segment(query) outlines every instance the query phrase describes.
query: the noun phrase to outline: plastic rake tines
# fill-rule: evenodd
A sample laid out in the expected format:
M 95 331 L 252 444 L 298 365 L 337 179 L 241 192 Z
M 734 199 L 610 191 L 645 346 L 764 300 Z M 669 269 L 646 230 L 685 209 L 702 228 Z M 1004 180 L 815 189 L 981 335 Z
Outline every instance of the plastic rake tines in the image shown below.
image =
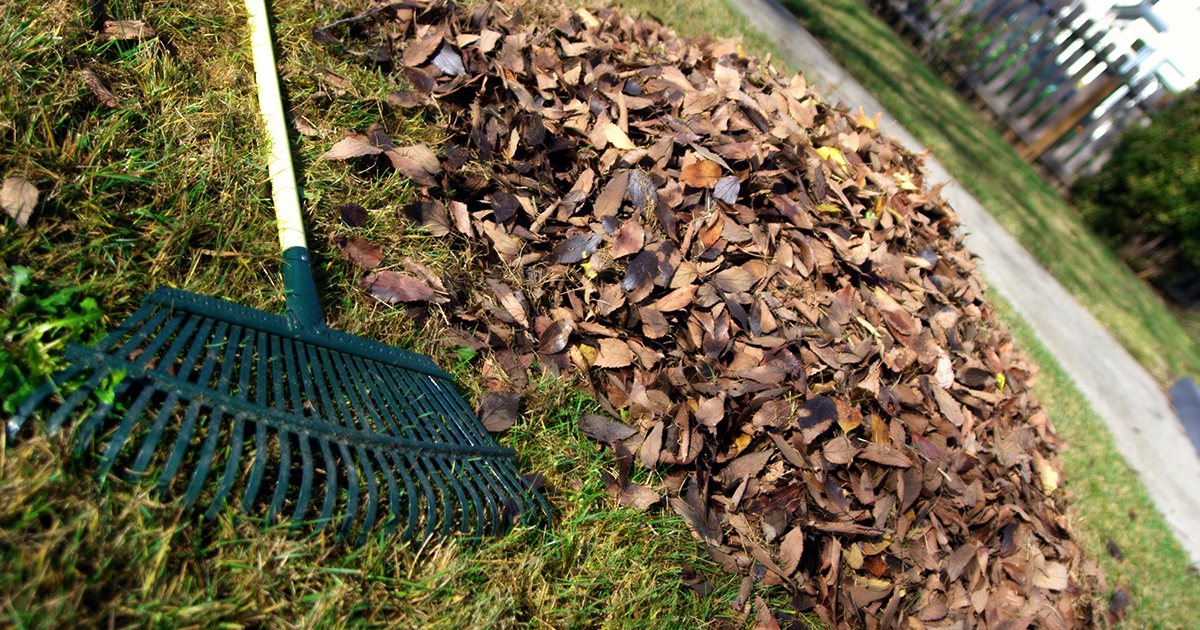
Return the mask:
M 76 426 L 74 438 L 80 452 L 96 441 L 101 477 L 122 465 L 133 479 L 155 476 L 157 493 L 182 493 L 185 506 L 208 502 L 207 517 L 213 518 L 240 484 L 242 509 L 250 514 L 265 503 L 267 525 L 289 519 L 294 527 L 313 522 L 318 531 L 338 519 L 338 539 L 348 539 L 357 530 L 357 544 L 381 524 L 388 535 L 403 525 L 403 537 L 449 535 L 454 529 L 479 536 L 506 532 L 519 513 L 527 523 L 543 519 L 549 507 L 518 473 L 513 450 L 497 446 L 455 390 L 451 378 L 424 356 L 328 329 L 293 331 L 284 317 L 177 290 L 161 288 L 144 299 L 140 309 L 92 348 L 70 345 L 65 354 L 71 365 L 24 401 L 7 427 L 11 435 L 40 407 L 48 432 L 57 432 L 90 397 L 102 399 Z M 55 406 L 48 402 L 61 386 L 83 382 Z

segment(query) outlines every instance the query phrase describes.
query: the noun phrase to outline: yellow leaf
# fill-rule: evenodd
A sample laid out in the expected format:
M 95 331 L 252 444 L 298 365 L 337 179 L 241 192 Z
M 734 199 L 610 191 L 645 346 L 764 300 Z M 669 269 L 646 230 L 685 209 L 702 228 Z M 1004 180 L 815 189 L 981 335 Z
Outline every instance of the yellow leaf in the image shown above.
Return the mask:
M 1042 483 L 1043 492 L 1050 495 L 1058 487 L 1060 476 L 1058 471 L 1053 466 L 1050 461 L 1043 457 L 1039 451 L 1033 451 L 1033 461 L 1034 467 Z
M 605 137 L 609 143 L 616 148 L 623 150 L 634 150 L 636 147 L 624 131 L 614 123 L 608 122 L 604 124 L 603 132 Z
M 750 443 L 752 439 L 752 435 L 745 434 L 741 434 L 734 440 L 737 447 L 737 453 L 740 454 Z
M 819 155 L 824 159 L 833 161 L 843 167 L 847 167 L 848 165 L 840 149 L 833 147 L 819 147 L 815 149 Z
M 878 123 L 882 116 L 882 112 L 877 113 L 874 118 L 869 118 L 864 115 L 862 106 L 860 106 L 855 120 L 855 124 L 860 127 L 872 130 L 876 130 L 878 127 Z
M 600 26 L 600 21 L 585 9 L 581 8 L 576 11 L 576 13 L 587 28 L 594 28 Z
M 996 381 L 998 390 L 1003 391 L 1006 383 L 1006 378 L 1005 373 L 1001 372 L 996 374 Z
M 817 211 L 829 214 L 841 214 L 841 208 L 828 203 L 821 203 L 816 206 Z
M 596 359 L 598 354 L 598 349 L 592 346 L 585 344 L 579 344 L 577 347 L 582 357 L 589 367 L 590 366 L 594 365 Z
M 911 180 L 911 175 L 906 172 L 897 172 L 892 175 L 901 189 L 907 191 L 914 191 L 918 190 Z
M 850 544 L 843 553 L 843 557 L 851 568 L 856 571 L 862 568 L 864 559 L 864 555 L 858 544 Z

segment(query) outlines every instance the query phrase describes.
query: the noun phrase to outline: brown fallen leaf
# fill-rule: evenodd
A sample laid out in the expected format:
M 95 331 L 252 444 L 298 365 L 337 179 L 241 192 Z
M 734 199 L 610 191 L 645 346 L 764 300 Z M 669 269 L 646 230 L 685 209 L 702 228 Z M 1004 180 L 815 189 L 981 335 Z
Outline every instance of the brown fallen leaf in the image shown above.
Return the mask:
M 664 426 L 662 422 L 656 422 L 650 432 L 646 437 L 641 446 L 639 455 L 642 466 L 648 469 L 653 469 L 657 467 L 662 446 L 662 436 Z
M 1109 606 L 1106 612 L 1106 618 L 1110 624 L 1114 624 L 1122 620 L 1125 616 L 1127 607 L 1133 602 L 1132 591 L 1129 585 L 1123 585 L 1114 590 L 1111 596 Z
M 135 39 L 139 40 L 155 38 L 157 34 L 155 29 L 143 20 L 106 20 L 101 26 L 97 39 L 102 42 L 109 41 Z
M 635 216 L 624 223 L 617 233 L 612 248 L 612 255 L 614 259 L 640 252 L 644 246 L 645 232 L 639 218 Z
M 912 466 L 912 462 L 901 452 L 887 445 L 874 442 L 870 442 L 858 454 L 859 457 L 885 465 L 906 468 Z
M 680 174 L 680 183 L 697 188 L 712 188 L 721 177 L 721 167 L 713 162 L 705 160 L 699 160 L 682 168 Z
M 85 65 L 76 61 L 75 64 L 78 72 L 83 79 L 86 86 L 101 103 L 110 108 L 116 108 L 120 106 L 120 102 L 109 89 L 98 75 Z
M 697 285 L 688 285 L 677 288 L 656 301 L 653 307 L 660 312 L 670 312 L 684 309 L 691 305 L 696 293 Z
M 371 144 L 367 136 L 351 132 L 346 132 L 345 137 L 336 143 L 325 153 L 320 156 L 320 160 L 341 160 L 383 153 L 383 149 Z
M 566 349 L 572 329 L 570 322 L 560 320 L 554 322 L 540 335 L 539 340 L 538 352 L 542 354 L 556 354 Z
M 502 391 L 489 391 L 481 395 L 477 412 L 478 417 L 488 431 L 494 433 L 506 431 L 516 423 L 519 415 L 520 402 L 523 396 L 520 392 Z
M 631 365 L 635 355 L 627 343 L 618 339 L 605 338 L 599 340 L 599 351 L 593 365 L 597 367 L 608 368 L 619 368 Z
M 853 446 L 847 436 L 843 435 L 829 440 L 824 446 L 822 451 L 826 459 L 834 464 L 843 465 L 849 464 L 855 457 L 858 453 L 858 449 Z
M 425 302 L 437 300 L 437 294 L 423 282 L 411 276 L 389 271 L 383 271 L 370 274 L 363 279 L 361 285 L 367 293 L 388 304 L 394 304 L 400 302 Z
M 38 202 L 39 192 L 36 186 L 25 178 L 20 176 L 10 176 L 5 179 L 0 187 L 0 208 L 22 228 L 26 226 L 31 215 Z
M 351 227 L 361 227 L 365 225 L 369 218 L 369 213 L 364 207 L 356 203 L 346 203 L 337 208 L 344 222 Z
M 364 271 L 369 271 L 383 262 L 383 249 L 378 245 L 356 236 L 347 237 L 343 235 L 335 235 L 332 240 L 341 250 L 346 257 Z
M 780 630 L 780 626 L 774 614 L 761 596 L 755 596 L 755 617 L 753 630 Z
M 408 44 L 405 49 L 401 59 L 405 66 L 414 67 L 424 64 L 442 44 L 443 38 L 441 32 L 437 32 L 415 41 Z
M 580 430 L 590 438 L 610 445 L 628 439 L 637 433 L 636 429 L 627 425 L 617 422 L 596 414 L 586 414 L 579 419 Z
M 442 202 L 435 199 L 421 199 L 405 207 L 405 213 L 409 218 L 434 236 L 444 236 L 450 233 L 451 227 L 451 221 L 448 210 Z

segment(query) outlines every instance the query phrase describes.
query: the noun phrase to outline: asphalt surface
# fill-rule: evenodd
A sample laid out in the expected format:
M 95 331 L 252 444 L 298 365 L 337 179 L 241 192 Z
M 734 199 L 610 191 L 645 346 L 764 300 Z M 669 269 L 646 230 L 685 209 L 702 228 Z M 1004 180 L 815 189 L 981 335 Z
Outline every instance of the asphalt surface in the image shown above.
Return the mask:
M 930 185 L 947 181 L 942 193 L 959 215 L 969 248 L 980 257 L 980 269 L 988 283 L 1014 307 L 1058 361 L 1109 428 L 1119 452 L 1142 481 L 1157 509 L 1161 512 L 1195 565 L 1200 565 L 1200 458 L 1165 394 L 1150 375 L 1089 312 L 1084 309 L 961 185 L 957 184 L 936 158 L 926 158 Z M 926 149 L 879 104 L 777 0 L 730 0 L 731 4 L 776 45 L 784 56 L 828 102 L 841 102 L 853 109 L 861 106 L 869 117 L 881 111 L 880 129 L 900 139 L 909 149 L 920 153 Z

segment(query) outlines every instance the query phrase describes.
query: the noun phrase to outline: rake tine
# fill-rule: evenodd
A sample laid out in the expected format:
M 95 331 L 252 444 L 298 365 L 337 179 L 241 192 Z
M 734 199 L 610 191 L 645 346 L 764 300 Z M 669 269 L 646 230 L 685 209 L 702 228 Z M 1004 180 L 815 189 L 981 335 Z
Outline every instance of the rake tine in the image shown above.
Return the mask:
M 165 496 L 176 474 L 191 441 L 199 413 L 200 405 L 198 401 L 192 400 L 167 462 L 158 476 L 157 493 L 161 496 Z M 232 368 L 235 363 L 234 359 L 242 330 L 240 326 L 235 326 L 229 332 L 221 374 L 219 378 L 218 391 L 227 392 L 230 384 Z M 132 470 L 136 474 L 144 472 L 159 438 L 155 437 L 153 444 L 148 437 Z M 212 358 L 201 371 L 200 382 L 205 384 L 212 373 Z M 222 324 L 217 333 L 217 337 L 224 337 L 226 324 Z M 217 422 L 223 412 L 215 408 L 213 422 Z
M 358 396 L 355 391 L 356 387 L 345 387 L 344 395 L 340 383 L 345 381 L 347 374 L 339 353 L 332 355 L 322 348 L 319 352 L 324 370 L 332 385 L 340 407 L 350 427 L 355 428 L 352 418 L 357 418 L 361 429 L 373 433 L 377 430 L 367 422 Z M 365 540 L 367 534 L 374 525 L 378 506 L 378 483 L 370 462 L 370 454 L 364 446 L 358 446 L 359 462 L 363 469 L 363 476 L 367 479 L 368 491 L 367 509 L 359 537 L 355 544 L 361 545 Z M 361 381 L 355 375 L 351 379 L 360 391 L 366 392 Z M 354 413 L 352 417 L 343 400 L 349 401 Z M 374 408 L 370 410 L 374 417 Z
M 184 500 L 185 509 L 190 509 L 199 497 L 214 459 L 219 442 L 221 424 L 219 420 L 221 413 L 216 411 L 211 418 L 208 425 L 208 432 L 205 443 Z
M 305 400 L 309 401 L 310 411 L 313 416 L 319 418 L 327 417 L 333 411 L 327 408 L 327 404 L 323 407 L 318 397 L 314 384 L 314 377 L 311 367 L 315 361 L 312 349 L 304 344 L 300 344 L 298 350 L 300 359 L 307 368 L 298 371 L 304 388 Z M 331 519 L 336 503 L 336 496 L 338 488 L 336 470 L 337 465 L 329 448 L 327 441 L 322 440 L 320 443 L 326 466 L 326 482 L 324 502 L 322 508 L 322 514 L 318 521 L 321 529 L 325 528 Z M 294 390 L 293 397 L 297 401 L 299 397 L 298 390 Z M 291 385 L 295 388 L 295 380 L 293 376 Z
M 336 503 L 336 493 L 338 486 L 338 479 L 336 470 L 337 464 L 329 446 L 328 440 L 321 438 L 319 442 L 324 460 L 326 473 L 326 492 L 321 514 L 318 519 L 316 532 L 324 529 L 330 523 Z
M 205 514 L 205 520 L 211 522 L 216 519 L 218 513 L 223 506 L 236 478 L 237 465 L 240 461 L 241 453 L 243 447 L 244 417 L 240 413 L 234 417 L 234 423 L 232 428 L 230 450 L 225 467 L 220 478 L 220 482 L 213 500 Z M 164 489 L 160 489 L 160 493 L 166 492 Z
M 14 438 L 31 415 L 51 394 L 59 390 L 62 385 L 78 376 L 87 366 L 81 363 L 73 363 L 60 373 L 40 385 L 23 401 L 7 424 L 8 438 Z M 56 423 L 47 422 L 47 433 L 51 435 L 55 434 L 72 411 L 89 396 L 110 373 L 106 368 L 97 371 L 68 398 L 63 403 L 53 417 L 58 419 Z M 149 316 L 158 307 L 143 306 L 93 346 L 96 350 L 105 351 Z M 159 322 L 166 317 L 166 313 L 159 313 Z
M 199 322 L 192 318 L 170 349 L 162 366 L 164 369 L 174 364 L 174 358 L 186 344 L 188 339 L 193 339 L 180 371 L 182 378 L 186 378 L 207 340 L 207 336 L 214 324 L 212 319 L 206 318 Z M 141 416 L 140 412 L 136 414 L 127 413 L 105 450 L 99 470 L 101 476 L 107 473 L 115 463 L 118 455 L 125 445 Z M 155 424 L 164 423 L 174 410 L 174 406 L 178 396 L 171 392 L 159 412 L 159 420 Z M 145 387 L 140 397 L 148 402 L 151 396 L 158 390 L 153 387 Z M 201 330 L 192 338 L 192 334 L 198 326 Z
M 286 497 L 291 466 L 291 449 L 288 436 L 290 432 L 280 427 L 276 432 L 279 444 L 279 453 L 280 457 L 279 472 L 275 493 L 269 506 L 266 521 L 270 526 L 276 524 L 283 503 Z
M 161 348 L 184 322 L 190 320 L 185 314 L 177 313 L 172 315 L 135 362 L 139 368 L 147 366 Z M 93 432 L 112 410 L 113 403 L 101 403 L 80 427 L 77 439 L 77 452 L 81 452 L 84 447 L 91 442 Z M 122 352 L 128 348 L 130 352 L 134 349 L 154 331 L 150 326 L 142 327 L 122 348 Z M 131 386 L 134 379 L 125 378 L 114 388 L 114 400 L 120 399 Z M 60 409 L 50 421 L 50 426 L 61 426 L 71 409 Z M 74 346 L 69 344 L 65 356 L 70 359 Z M 161 315 L 166 318 L 167 313 Z
M 307 415 L 311 412 L 319 417 L 320 411 L 316 404 L 308 378 L 308 370 L 300 364 L 307 365 L 310 359 L 306 357 L 306 346 L 290 340 L 285 340 L 286 373 L 293 408 L 297 414 Z M 302 476 L 300 496 L 296 503 L 291 520 L 294 529 L 302 523 L 310 501 L 313 478 L 312 452 L 308 437 L 298 433 L 297 438 L 300 447 Z M 302 380 L 307 398 L 301 392 L 299 380 Z M 297 374 L 303 375 L 304 379 L 296 379 Z M 292 359 L 292 352 L 296 354 L 295 363 Z M 312 409 L 306 408 L 306 400 Z
M 472 495 L 472 505 L 477 522 L 476 528 L 478 536 L 482 537 L 487 524 L 487 517 L 490 513 L 493 528 L 499 529 L 499 515 L 497 507 L 486 484 L 481 482 L 479 486 L 486 499 L 486 504 L 475 490 L 476 483 L 480 481 L 471 476 L 466 476 L 468 492 Z M 425 394 L 417 398 L 427 405 L 430 401 L 435 405 L 439 404 L 437 398 Z M 404 378 L 408 375 L 398 370 L 387 370 L 393 378 L 393 382 L 399 378 Z M 437 409 L 427 406 L 424 411 L 431 417 L 439 416 Z M 447 442 L 464 444 L 453 435 L 444 435 L 443 437 Z M 465 515 L 466 510 L 464 504 L 464 518 L 461 530 L 466 533 L 468 525 Z M 451 470 L 448 474 L 448 478 L 453 482 L 460 477 Z M 475 443 L 468 439 L 465 443 Z M 411 385 L 415 385 L 409 381 Z
M 231 491 L 237 476 L 237 469 L 244 443 L 244 418 L 238 414 L 235 418 L 231 433 L 230 453 L 213 501 L 205 515 L 205 519 L 210 522 L 216 518 L 217 513 L 223 506 L 228 495 Z M 240 349 L 241 357 L 237 390 L 237 395 L 244 400 L 248 395 L 249 379 L 253 366 L 254 340 L 257 335 L 255 331 L 248 330 L 244 339 L 237 339 L 243 330 L 241 326 L 235 326 L 231 338 L 240 341 L 240 344 L 232 341 L 230 347 L 236 350 Z M 166 491 L 160 476 L 160 493 Z M 226 365 L 233 364 L 232 358 L 227 358 Z M 170 484 L 170 478 L 165 483 Z M 223 372 L 222 381 L 225 377 Z
M 47 422 L 47 434 L 52 435 L 57 433 L 70 415 L 83 401 L 91 395 L 104 379 L 108 378 L 112 373 L 108 368 L 101 368 L 94 371 L 85 382 L 63 402 Z M 61 380 L 57 378 L 47 382 L 36 391 L 30 399 L 34 404 L 39 404 L 52 393 L 60 388 L 63 384 L 83 371 L 87 366 L 82 363 L 74 363 L 61 376 Z M 13 417 L 17 431 L 24 422 L 24 418 Z M 10 435 L 15 435 L 16 430 L 10 430 Z
M 277 521 L 289 486 L 291 470 L 291 449 L 288 437 L 289 431 L 281 428 L 276 431 L 279 444 L 280 463 L 275 492 L 268 509 L 267 524 L 274 525 Z M 281 410 L 286 410 L 283 387 L 283 381 L 286 376 L 291 386 L 294 405 L 299 405 L 297 389 L 291 382 L 291 375 L 295 374 L 295 356 L 291 340 L 280 340 L 278 336 L 272 336 L 272 357 L 279 358 L 279 342 L 283 342 L 282 346 L 284 361 L 282 365 L 277 361 L 272 375 L 275 387 L 276 407 Z M 304 414 L 302 407 L 294 407 L 293 412 L 297 414 Z
M 72 364 L 64 371 L 52 378 L 45 381 L 34 390 L 18 408 L 13 417 L 8 421 L 6 429 L 10 440 L 14 438 L 31 415 L 50 395 L 59 390 L 62 385 L 75 377 L 87 367 L 82 364 Z M 60 410 L 65 407 L 66 411 L 62 414 L 64 418 L 101 382 L 103 376 L 97 378 L 94 374 L 88 382 L 96 381 L 89 388 L 86 383 L 60 406 Z M 57 431 L 47 431 L 52 435 Z M 108 371 L 104 371 L 106 377 Z
M 415 460 L 408 463 L 401 461 L 401 455 L 393 453 L 389 455 L 405 484 L 408 501 L 408 524 L 402 538 L 408 540 L 414 534 L 420 511 L 419 506 L 420 497 L 417 493 L 412 479 L 409 474 L 410 469 L 415 472 L 421 471 Z M 394 422 L 395 414 L 381 411 L 375 420 L 384 433 L 403 438 L 413 437 L 409 432 L 400 430 Z M 391 396 L 390 390 L 385 384 L 370 390 L 378 402 L 377 409 L 390 409 L 394 411 L 401 408 Z M 355 356 L 354 361 L 366 372 L 373 375 L 376 383 L 384 383 L 378 374 L 376 361 L 365 361 Z M 427 484 L 420 484 L 430 509 L 428 519 L 432 522 L 434 515 L 432 507 L 437 504 Z M 384 466 L 384 470 L 391 476 L 391 466 Z M 393 512 L 398 515 L 398 505 Z M 389 534 L 394 526 L 389 526 Z
M 265 471 L 268 449 L 268 440 L 267 427 L 261 422 L 256 422 L 255 451 L 255 458 L 243 497 L 241 507 L 243 512 L 250 512 L 257 497 Z M 255 393 L 258 405 L 265 405 L 267 397 L 268 360 L 267 347 L 269 335 L 260 331 L 256 336 L 257 346 L 256 355 L 258 359 L 257 364 Z M 247 393 L 243 398 L 249 398 Z
M 342 426 L 354 429 L 354 423 L 349 411 L 346 407 L 343 394 L 334 375 L 330 372 L 327 360 L 326 352 L 323 348 L 317 350 L 317 359 L 310 364 L 322 399 L 326 404 L 331 416 L 340 415 L 332 413 L 335 406 L 330 403 L 330 391 L 325 387 L 327 383 L 333 388 L 333 399 L 343 421 Z M 347 474 L 347 502 L 337 540 L 342 540 L 347 538 L 357 516 L 360 487 L 359 474 L 356 464 L 356 460 L 350 448 L 343 444 L 339 444 Z M 322 373 L 325 378 L 321 378 Z
M 389 507 L 389 513 L 390 517 L 385 524 L 385 535 L 390 536 L 394 531 L 396 527 L 400 516 L 399 507 L 399 492 L 395 477 L 385 457 L 382 453 L 375 451 L 374 454 L 377 462 L 387 482 L 388 487 Z
M 439 475 L 431 475 L 432 480 L 441 492 L 444 520 L 442 537 L 450 536 L 451 518 L 455 510 L 450 503 L 450 496 L 441 480 Z M 428 434 L 429 428 L 418 418 L 413 416 L 410 410 L 411 406 L 395 405 L 395 407 L 401 409 L 412 425 L 414 431 L 424 439 L 435 442 L 439 441 L 452 442 L 452 440 L 440 440 Z M 438 468 L 449 479 L 462 508 L 464 516 L 464 524 L 468 513 L 467 504 L 461 488 L 450 472 L 445 469 L 444 462 L 438 457 Z M 403 395 L 403 389 L 396 387 L 395 382 L 388 378 L 390 370 L 383 370 L 384 382 L 390 385 L 398 395 Z M 433 464 L 423 457 L 428 467 Z M 409 398 L 409 402 L 415 404 L 417 400 Z M 384 392 L 393 391 L 388 388 L 383 387 Z M 431 533 L 427 528 L 426 538 Z
M 178 399 L 178 395 L 172 391 L 143 443 L 132 469 L 133 475 L 141 475 L 147 468 L 160 440 Z M 196 339 L 205 345 L 206 359 L 198 376 L 198 383 L 207 384 L 216 366 L 219 353 L 213 351 L 213 344 L 208 343 L 207 331 L 203 331 Z M 189 405 L 180 433 L 181 440 L 177 439 L 173 453 L 182 451 L 189 441 L 183 437 L 185 433 L 190 437 L 191 429 L 198 417 L 200 405 L 199 401 L 192 401 Z M 232 345 L 226 350 L 219 392 L 227 391 L 233 355 Z M 225 339 L 229 332 L 229 324 L 221 322 L 211 340 Z M 190 376 L 189 362 L 185 360 L 185 369 L 180 374 L 181 379 Z
M 411 540 L 415 533 L 420 516 L 420 502 L 422 494 L 418 493 L 417 488 L 409 472 L 417 463 L 411 460 L 407 463 L 400 461 L 401 455 L 391 454 L 392 461 L 397 464 L 397 468 L 405 485 L 405 496 L 407 500 L 408 510 L 407 523 L 401 538 L 405 540 Z M 434 500 L 423 484 L 420 489 L 426 497 L 427 504 Z
M 300 445 L 302 474 L 301 491 L 296 503 L 291 520 L 293 527 L 298 528 L 302 522 L 311 498 L 311 493 L 314 476 L 313 455 L 309 437 L 300 433 L 297 437 Z

